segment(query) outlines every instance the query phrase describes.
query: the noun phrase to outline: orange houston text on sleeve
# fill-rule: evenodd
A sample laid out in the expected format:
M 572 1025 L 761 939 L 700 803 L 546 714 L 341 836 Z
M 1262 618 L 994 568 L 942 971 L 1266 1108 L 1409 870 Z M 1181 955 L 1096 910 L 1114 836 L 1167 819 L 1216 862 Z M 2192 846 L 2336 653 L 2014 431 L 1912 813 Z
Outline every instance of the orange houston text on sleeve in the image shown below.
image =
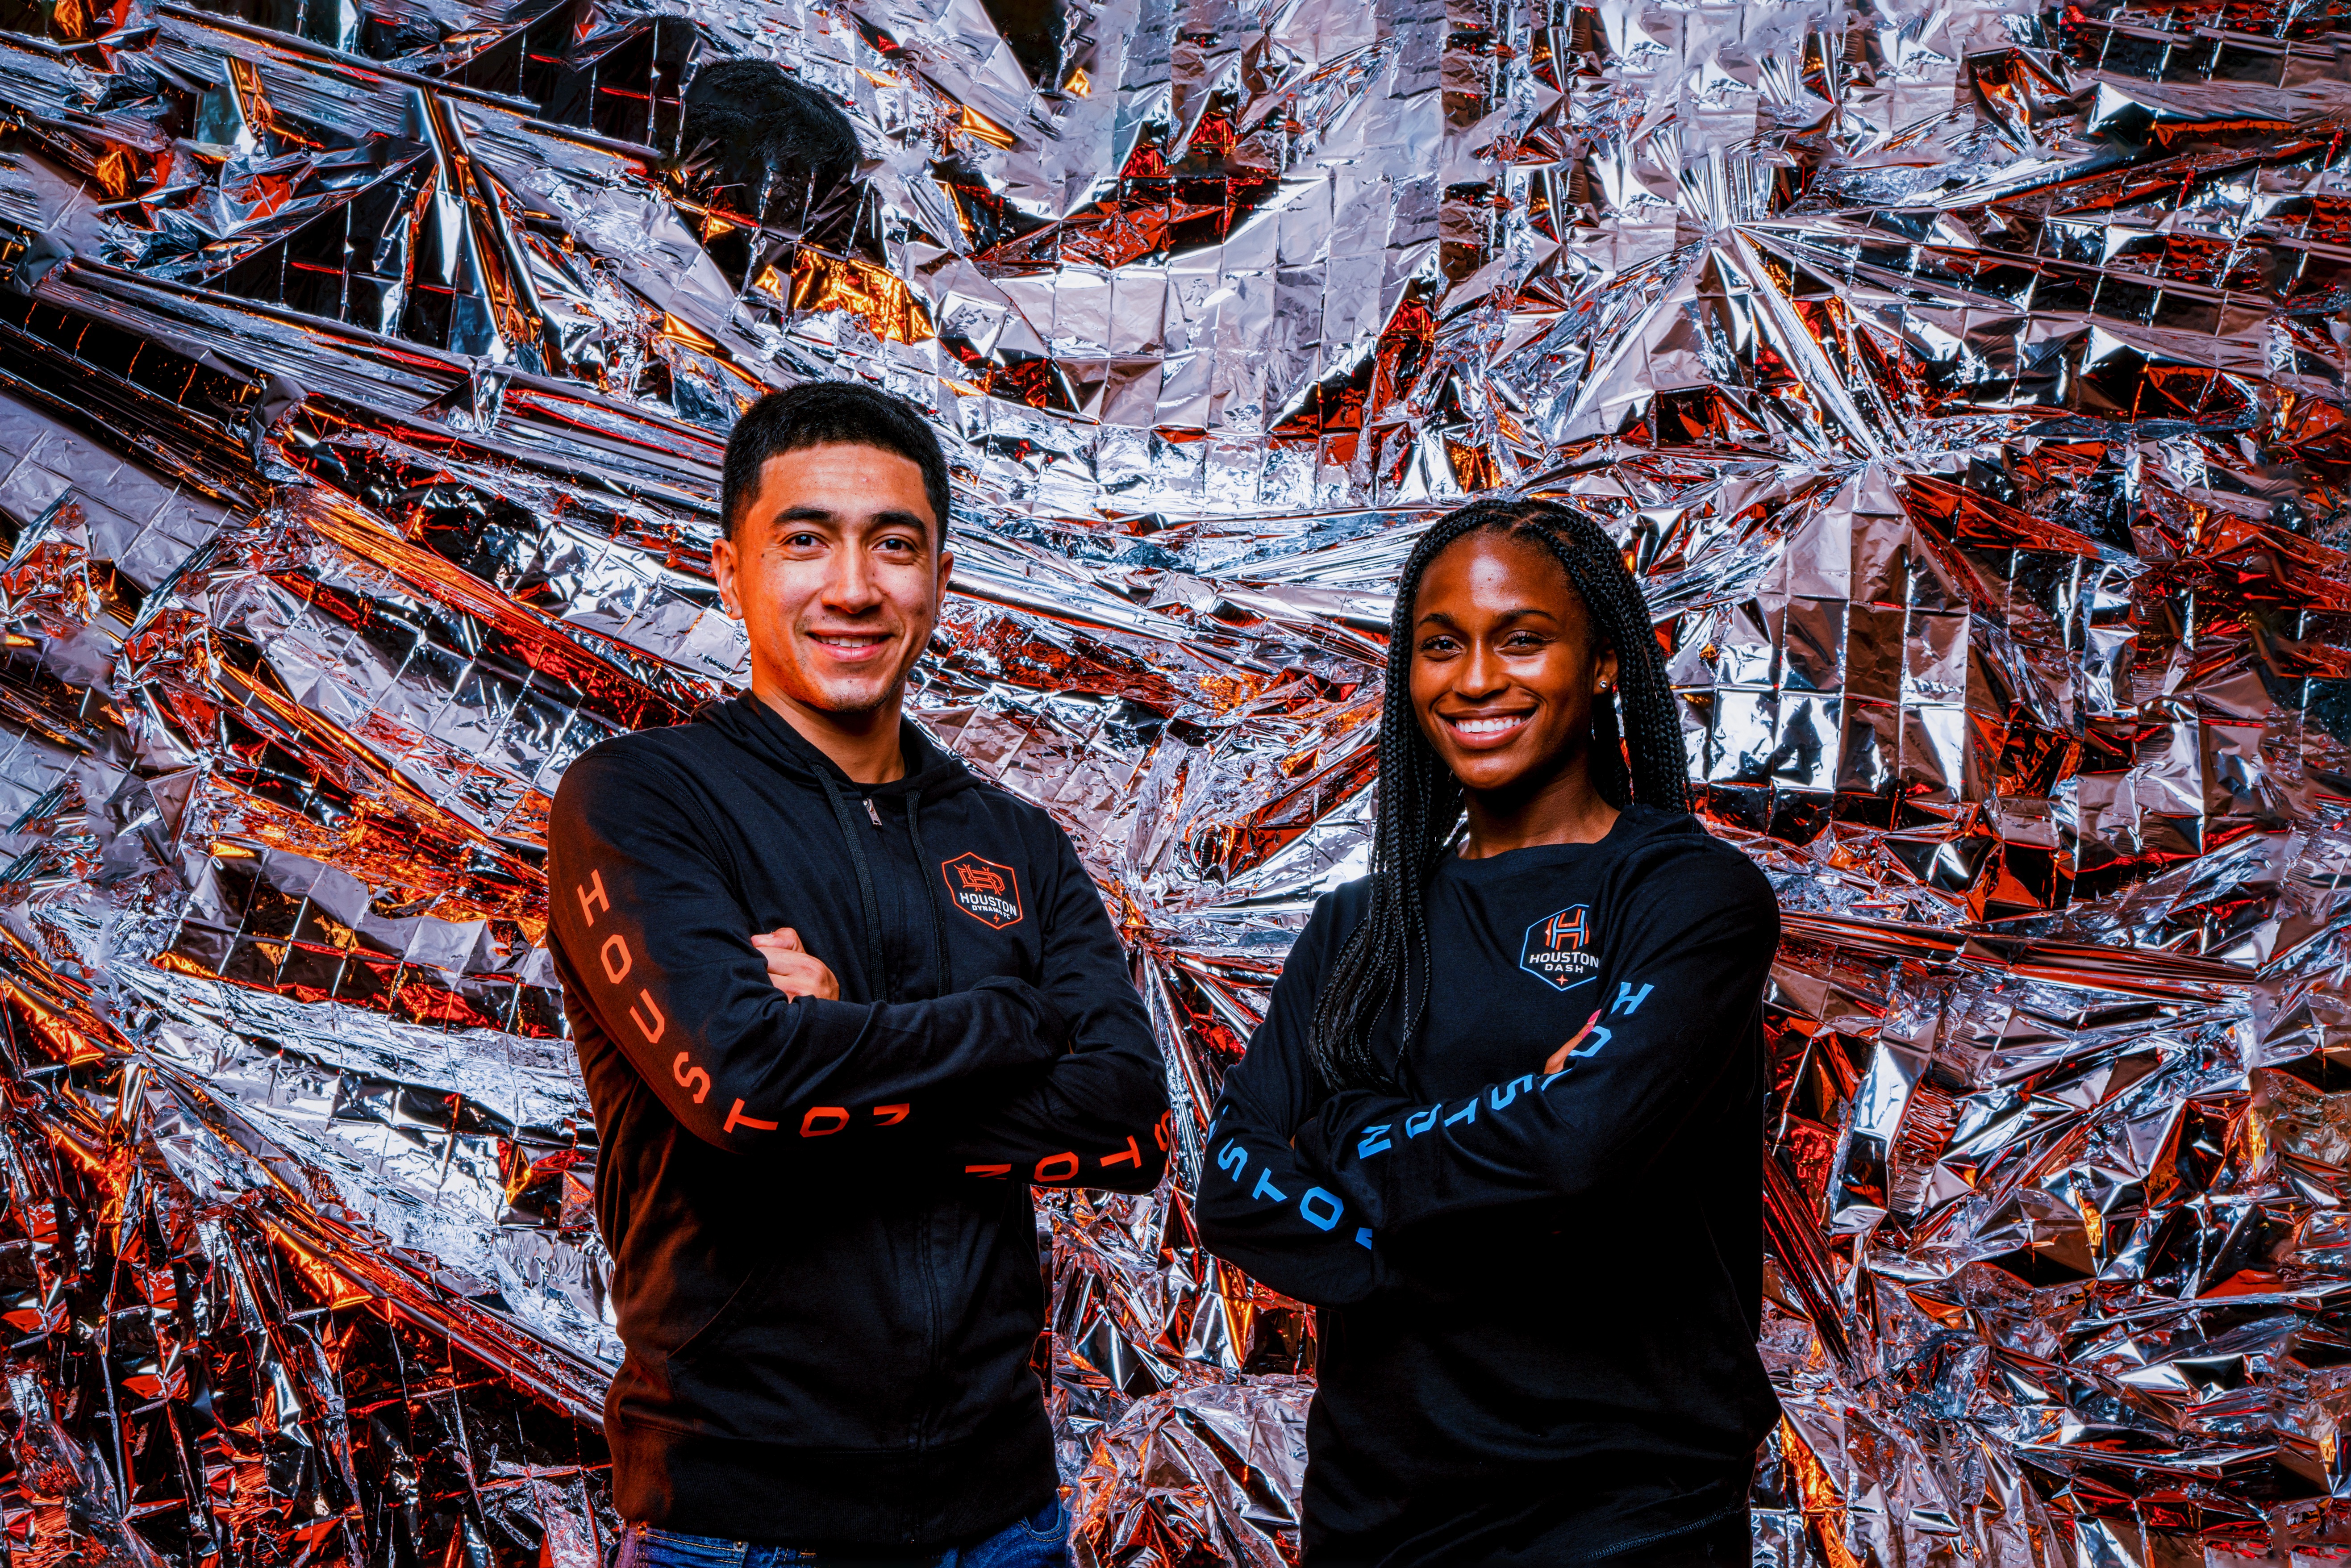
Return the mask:
M 640 988 L 639 997 L 651 1018 L 639 1014 L 637 1003 L 632 1003 L 628 1009 L 630 1017 L 648 1044 L 657 1044 L 665 1031 L 667 1020 L 647 989 Z
M 626 1013 L 647 1044 L 658 1044 L 666 1031 L 668 1019 L 648 988 L 640 987 Z M 624 933 L 610 933 L 599 948 L 599 962 L 607 981 L 618 987 L 633 971 L 634 956 Z M 848 1107 L 820 1106 L 810 1108 L 802 1117 L 799 1134 L 803 1137 L 827 1136 L 850 1125 L 856 1114 Z M 672 1077 L 680 1087 L 691 1090 L 694 1104 L 703 1104 L 714 1084 L 708 1071 L 693 1062 L 692 1052 L 681 1050 L 672 1061 Z M 594 926 L 599 910 L 609 914 L 612 906 L 598 870 L 591 870 L 589 881 L 574 885 L 585 924 Z M 780 1122 L 747 1115 L 745 1100 L 737 1099 L 722 1129 L 729 1134 L 740 1128 L 774 1132 Z M 877 1126 L 895 1126 L 909 1120 L 912 1103 L 901 1103 L 868 1108 Z
M 1081 1173 L 1084 1160 L 1074 1151 L 1062 1151 L 1040 1158 L 1029 1179 L 1036 1185 L 1073 1185 Z M 1140 1134 L 1128 1134 L 1123 1146 L 1095 1156 L 1095 1165 L 1102 1172 L 1121 1165 L 1141 1166 Z M 1013 1168 L 1010 1163 L 966 1165 L 964 1175 L 989 1178 L 1009 1178 Z M 1168 1151 L 1172 1131 L 1172 1111 L 1164 1113 L 1153 1127 L 1154 1142 L 1161 1152 Z
M 847 1128 L 854 1119 L 854 1113 L 850 1108 L 838 1106 L 815 1106 L 809 1109 L 802 1117 L 799 1134 L 804 1138 L 827 1136 Z M 907 1120 L 912 1109 L 911 1104 L 903 1103 L 867 1108 L 875 1124 L 881 1126 L 894 1126 Z
M 647 1044 L 658 1044 L 665 1032 L 668 1019 L 648 989 L 641 986 L 635 1000 L 628 1003 L 627 1014 Z M 623 934 L 615 932 L 608 936 L 599 949 L 599 962 L 609 982 L 618 986 L 633 969 L 633 955 Z M 587 925 L 593 926 L 599 907 L 609 913 L 611 906 L 597 870 L 591 870 L 590 882 L 574 886 Z M 682 1053 L 678 1059 L 677 1082 L 683 1086 L 690 1086 L 690 1078 L 702 1077 L 706 1093 L 708 1077 L 697 1067 L 688 1073 L 682 1065 L 687 1058 Z M 697 1093 L 695 1100 L 699 1103 L 703 1094 Z
M 585 924 L 591 928 L 595 925 L 597 906 L 610 912 L 611 904 L 601 880 L 601 871 L 591 868 L 590 883 L 577 885 L 574 892 L 580 904 Z
M 726 1134 L 733 1134 L 739 1126 L 763 1131 L 775 1131 L 780 1124 L 777 1122 L 750 1117 L 744 1114 L 745 1102 L 739 1098 L 735 1101 L 722 1129 Z
M 657 1045 L 666 1032 L 668 1019 L 648 988 L 641 986 L 635 1000 L 627 1003 L 627 1016 L 648 1045 Z M 634 959 L 624 934 L 610 933 L 599 948 L 599 962 L 609 983 L 618 986 L 633 971 Z M 713 1084 L 708 1071 L 693 1063 L 690 1051 L 680 1051 L 672 1062 L 673 1078 L 680 1087 L 691 1090 L 693 1103 L 703 1104 Z M 592 928 L 600 910 L 610 914 L 611 906 L 599 871 L 591 868 L 590 881 L 574 885 L 584 922 Z M 740 1116 L 744 1105 L 738 1099 L 725 1128 L 731 1134 L 738 1124 L 772 1129 L 775 1124 Z

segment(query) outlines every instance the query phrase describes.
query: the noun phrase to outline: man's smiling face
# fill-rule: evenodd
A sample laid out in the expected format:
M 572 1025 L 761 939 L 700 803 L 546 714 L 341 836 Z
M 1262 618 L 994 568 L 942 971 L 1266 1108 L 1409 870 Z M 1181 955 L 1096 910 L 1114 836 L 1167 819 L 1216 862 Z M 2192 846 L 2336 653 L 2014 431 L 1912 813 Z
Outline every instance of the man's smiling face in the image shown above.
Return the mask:
M 862 444 L 829 444 L 792 451 L 766 460 L 758 494 L 734 534 L 714 547 L 714 567 L 723 600 L 744 621 L 750 643 L 755 693 L 766 701 L 853 727 L 868 718 L 894 718 L 897 695 L 935 626 L 953 559 L 941 549 L 942 520 L 934 518 L 919 465 L 896 453 Z

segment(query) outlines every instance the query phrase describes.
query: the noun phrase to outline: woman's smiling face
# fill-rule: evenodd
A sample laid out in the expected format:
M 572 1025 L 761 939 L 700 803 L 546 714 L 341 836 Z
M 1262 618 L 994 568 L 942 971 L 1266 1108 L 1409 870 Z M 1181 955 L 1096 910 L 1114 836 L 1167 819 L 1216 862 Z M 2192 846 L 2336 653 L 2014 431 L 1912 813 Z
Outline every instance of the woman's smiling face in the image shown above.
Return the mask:
M 1615 685 L 1618 661 L 1613 648 L 1594 649 L 1587 611 L 1555 556 L 1539 543 L 1484 529 L 1449 544 L 1428 563 L 1415 600 L 1410 688 L 1415 715 L 1434 749 L 1468 790 L 1498 791 L 1550 781 L 1566 768 L 1584 767 L 1596 692 Z

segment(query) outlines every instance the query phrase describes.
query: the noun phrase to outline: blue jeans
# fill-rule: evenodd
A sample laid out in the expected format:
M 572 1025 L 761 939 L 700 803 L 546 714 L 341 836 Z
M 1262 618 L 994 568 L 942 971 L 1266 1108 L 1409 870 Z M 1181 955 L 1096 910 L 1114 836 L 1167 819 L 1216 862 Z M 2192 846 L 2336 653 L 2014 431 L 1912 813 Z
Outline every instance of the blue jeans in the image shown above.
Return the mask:
M 675 1532 L 632 1523 L 623 1527 L 612 1568 L 799 1568 L 802 1565 L 862 1564 L 864 1568 L 882 1568 L 873 1554 L 862 1553 L 851 1557 L 787 1546 L 765 1545 Z M 919 1552 L 891 1561 L 901 1568 L 1070 1568 L 1067 1549 L 1068 1516 L 1058 1496 L 1033 1515 L 981 1542 L 939 1552 Z

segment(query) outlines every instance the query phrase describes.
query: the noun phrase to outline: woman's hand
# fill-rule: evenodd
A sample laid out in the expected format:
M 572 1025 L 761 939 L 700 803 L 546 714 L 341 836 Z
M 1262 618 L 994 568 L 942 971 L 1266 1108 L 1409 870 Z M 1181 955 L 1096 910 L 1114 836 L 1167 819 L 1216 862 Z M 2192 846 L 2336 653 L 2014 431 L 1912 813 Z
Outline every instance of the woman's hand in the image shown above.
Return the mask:
M 827 966 L 806 952 L 794 928 L 781 927 L 772 933 L 756 934 L 749 940 L 764 957 L 771 984 L 792 998 L 813 997 L 822 999 L 839 999 L 840 992 L 837 978 Z
M 1556 1074 L 1563 1070 L 1572 1053 L 1589 1035 L 1603 1015 L 1597 1009 L 1576 1034 L 1558 1048 L 1545 1062 L 1543 1071 L 1547 1074 Z

